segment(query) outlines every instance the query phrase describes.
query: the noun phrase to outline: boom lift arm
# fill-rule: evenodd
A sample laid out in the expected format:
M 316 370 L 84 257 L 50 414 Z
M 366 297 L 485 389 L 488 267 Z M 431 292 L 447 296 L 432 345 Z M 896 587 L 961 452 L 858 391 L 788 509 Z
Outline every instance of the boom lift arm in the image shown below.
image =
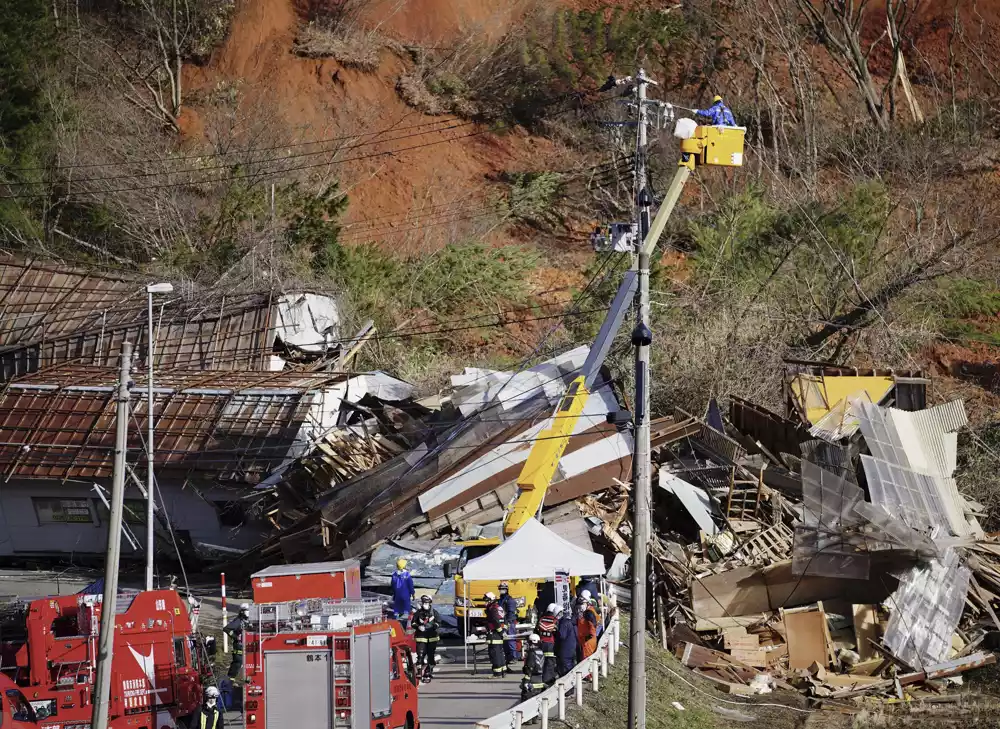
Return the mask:
M 570 382 L 554 413 L 551 426 L 537 435 L 517 481 L 517 496 L 504 521 L 503 532 L 505 537 L 511 536 L 541 510 L 545 495 L 589 396 L 595 380 L 626 315 L 632 304 L 637 286 L 637 271 L 631 270 L 626 273 L 579 375 Z M 691 129 L 692 120 L 680 120 L 674 135 L 681 137 L 681 159 L 672 182 L 641 246 L 642 253 L 651 254 L 657 243 L 695 166 L 708 165 L 734 167 L 742 166 L 745 128 L 697 126 Z M 685 128 L 681 122 L 690 122 Z

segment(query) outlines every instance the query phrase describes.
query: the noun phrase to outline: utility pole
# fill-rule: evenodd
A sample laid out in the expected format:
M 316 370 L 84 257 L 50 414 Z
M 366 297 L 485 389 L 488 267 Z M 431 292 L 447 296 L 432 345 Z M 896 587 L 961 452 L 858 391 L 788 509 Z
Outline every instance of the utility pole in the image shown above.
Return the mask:
M 649 229 L 649 212 L 651 200 L 646 188 L 647 103 L 646 98 L 647 85 L 651 82 L 641 67 L 636 77 L 638 109 L 638 129 L 636 153 L 638 228 L 636 239 L 636 260 L 638 272 L 638 293 L 637 322 L 631 338 L 635 349 L 635 395 L 633 485 L 632 596 L 631 600 L 628 710 L 629 714 L 629 729 L 646 729 L 646 692 L 645 637 L 647 590 L 647 553 L 650 534 L 651 465 L 650 445 L 649 348 L 652 338 L 649 322 L 649 276 L 650 252 L 642 246 Z
M 117 400 L 116 439 L 113 476 L 105 567 L 97 661 L 97 675 L 94 687 L 93 710 L 91 725 L 93 729 L 107 729 L 109 724 L 112 660 L 117 597 L 125 481 L 127 437 L 127 428 L 129 413 L 129 387 L 132 352 L 132 344 L 126 340 L 122 346 L 120 375 Z

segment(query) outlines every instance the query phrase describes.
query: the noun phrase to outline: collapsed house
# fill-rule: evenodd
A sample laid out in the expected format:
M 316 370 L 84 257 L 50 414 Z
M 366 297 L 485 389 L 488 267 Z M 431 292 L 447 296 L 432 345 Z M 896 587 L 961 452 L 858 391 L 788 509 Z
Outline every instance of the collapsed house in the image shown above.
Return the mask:
M 872 694 L 903 698 L 939 692 L 964 671 L 996 661 L 991 651 L 1000 625 L 995 612 L 998 569 L 996 540 L 984 534 L 976 518 L 982 507 L 966 500 L 956 486 L 957 433 L 967 422 L 960 400 L 927 408 L 926 383 L 919 373 L 856 369 L 790 361 L 785 376 L 786 413 L 782 415 L 733 397 L 727 418 L 713 402 L 699 432 L 674 444 L 658 462 L 652 553 L 656 588 L 652 608 L 663 643 L 674 648 L 679 660 L 727 692 L 741 694 L 763 693 L 779 687 L 800 689 L 812 696 L 842 698 Z M 603 493 L 592 506 L 606 520 L 615 513 L 619 541 L 631 536 L 623 488 Z

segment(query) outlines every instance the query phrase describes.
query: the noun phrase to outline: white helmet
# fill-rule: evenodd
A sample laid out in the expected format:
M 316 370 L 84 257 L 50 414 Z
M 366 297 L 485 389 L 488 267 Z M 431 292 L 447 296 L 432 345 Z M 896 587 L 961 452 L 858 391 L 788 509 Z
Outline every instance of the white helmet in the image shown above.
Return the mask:
M 557 610 L 560 606 L 558 604 L 554 603 L 550 603 L 546 608 L 546 612 L 550 613 L 551 614 L 555 614 Z
M 218 688 L 214 686 L 209 686 L 204 689 L 204 695 L 205 699 L 216 699 L 219 697 L 220 693 Z
M 239 606 L 239 612 L 242 613 L 249 613 L 250 609 L 250 604 L 248 603 L 244 603 Z
M 537 633 L 532 633 L 529 637 L 529 642 L 532 644 L 536 644 L 540 642 L 540 637 Z
M 589 590 L 583 589 L 580 594 L 580 598 L 586 601 L 590 601 L 592 597 L 592 596 Z
M 555 609 L 553 612 L 553 616 L 558 616 L 564 613 L 565 609 L 563 605 L 561 604 L 555 604 Z
M 491 601 L 496 600 L 496 595 L 491 591 L 487 592 L 486 591 L 485 596 L 484 596 L 486 600 Z

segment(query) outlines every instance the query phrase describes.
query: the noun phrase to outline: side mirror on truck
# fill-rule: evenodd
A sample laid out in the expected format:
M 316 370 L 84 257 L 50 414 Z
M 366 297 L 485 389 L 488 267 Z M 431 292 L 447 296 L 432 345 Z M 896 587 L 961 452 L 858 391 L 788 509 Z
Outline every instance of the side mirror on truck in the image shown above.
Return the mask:
M 451 579 L 455 574 L 454 570 L 455 564 L 454 562 L 445 562 L 443 565 L 443 572 L 446 579 Z

